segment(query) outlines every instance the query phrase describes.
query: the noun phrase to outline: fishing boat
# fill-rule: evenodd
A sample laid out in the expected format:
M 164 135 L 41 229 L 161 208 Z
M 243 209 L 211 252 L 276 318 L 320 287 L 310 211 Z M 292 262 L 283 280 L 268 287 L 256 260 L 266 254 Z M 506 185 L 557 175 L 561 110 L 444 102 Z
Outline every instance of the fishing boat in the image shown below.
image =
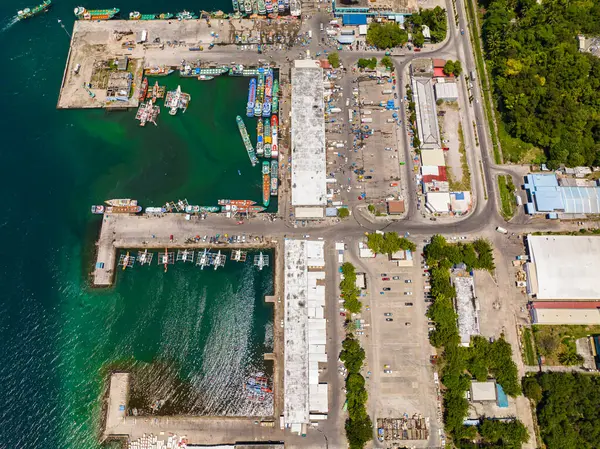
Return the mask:
M 197 212 L 204 213 L 215 213 L 220 211 L 220 207 L 216 206 L 199 206 L 199 211 Z
M 289 10 L 290 6 L 290 0 L 284 0 L 284 6 L 286 10 Z
M 165 94 L 165 87 L 159 85 L 157 80 L 154 86 L 153 85 L 152 91 L 147 93 L 147 98 L 151 98 L 154 103 L 155 103 L 158 98 L 163 98 Z
M 278 190 L 278 161 L 276 160 L 272 160 L 271 163 L 271 181 L 270 192 L 271 196 L 277 196 Z
M 272 13 L 273 9 L 273 7 L 272 0 L 266 0 L 266 9 L 267 13 Z
M 156 120 L 160 112 L 160 106 L 154 104 L 152 98 L 146 103 L 141 103 L 137 112 L 136 113 L 135 119 L 140 121 L 140 126 L 144 127 L 147 122 L 152 122 L 156 127 Z
M 272 96 L 272 111 L 270 111 L 274 114 L 278 114 L 279 93 L 279 83 L 277 79 L 275 79 L 273 83 Z
M 258 13 L 258 9 L 257 0 L 252 0 L 252 12 L 255 16 Z
M 258 98 L 256 102 L 255 101 L 254 112 L 254 116 L 259 117 L 262 115 L 262 103 Z
M 214 76 L 206 75 L 200 75 L 199 77 L 198 75 L 198 80 L 203 81 L 213 80 L 215 78 Z
M 235 117 L 245 147 L 252 165 L 254 166 L 259 162 L 256 156 L 253 148 L 246 128 L 242 118 L 239 116 Z
M 86 10 L 84 7 L 80 6 L 74 9 L 74 13 L 77 19 L 84 20 L 107 20 L 111 19 L 117 15 L 121 11 L 117 8 L 98 10 Z
M 105 208 L 106 213 L 138 213 L 142 211 L 142 207 L 140 206 L 136 206 L 132 205 L 130 206 L 109 206 Z
M 197 15 L 191 12 L 185 10 L 181 12 L 179 12 L 175 15 L 176 19 L 180 21 L 185 20 L 191 20 L 198 19 Z
M 263 196 L 263 206 L 268 207 L 270 200 L 270 187 L 271 183 L 270 174 L 270 164 L 268 161 L 264 161 L 262 166 L 263 184 L 263 190 L 262 188 Z
M 171 19 L 175 16 L 171 13 L 149 14 L 142 14 L 138 11 L 134 11 L 129 13 L 129 20 L 167 20 Z
M 232 5 L 235 12 L 239 12 L 239 5 L 238 0 L 232 0 Z
M 165 76 L 170 74 L 174 72 L 174 70 L 169 68 L 165 66 L 156 66 L 158 67 L 153 67 L 144 69 L 144 74 L 147 76 Z
M 273 80 L 273 73 L 271 69 L 269 69 L 266 76 L 265 81 L 265 98 L 269 98 L 272 96 Z
M 269 158 L 272 156 L 271 149 L 272 136 L 271 133 L 272 132 L 269 118 L 265 118 L 264 121 L 264 134 L 263 138 L 264 142 L 264 157 Z
M 223 199 L 219 199 L 217 203 L 217 204 L 221 206 L 230 205 L 234 205 L 240 207 L 248 207 L 252 206 L 256 204 L 256 202 L 251 200 L 241 200 Z
M 265 117 L 270 117 L 271 113 L 272 105 L 271 100 L 267 98 L 263 104 L 262 116 Z
M 32 8 L 25 8 L 17 12 L 17 19 L 18 21 L 26 19 L 32 17 L 48 10 L 51 5 L 51 0 L 45 0 L 44 2 Z
M 278 156 L 278 120 L 277 115 L 273 115 L 271 118 L 271 132 L 272 138 L 271 136 L 272 141 L 271 148 L 271 154 L 273 158 L 277 158 Z
M 167 212 L 166 208 L 162 207 L 146 207 L 144 211 L 147 214 L 158 214 L 165 213 Z
M 147 94 L 148 90 L 148 79 L 146 78 L 144 78 L 141 85 L 139 97 L 139 100 L 142 101 L 144 100 Z
M 244 10 L 246 14 L 251 14 L 252 12 L 252 1 L 250 0 L 245 0 L 244 3 Z
M 262 156 L 263 154 L 264 149 L 263 132 L 263 127 L 264 127 L 262 119 L 259 118 L 257 121 L 257 141 L 256 150 L 257 156 Z
M 191 99 L 190 95 L 181 91 L 181 86 L 178 84 L 177 91 L 168 91 L 165 100 L 165 107 L 170 108 L 169 113 L 171 115 L 176 115 L 178 110 L 179 109 L 183 109 L 184 114 L 185 113 Z
M 290 0 L 290 14 L 293 16 L 297 17 L 301 15 L 301 0 Z
M 258 13 L 262 15 L 264 15 L 266 14 L 265 1 L 266 0 L 258 0 Z
M 254 115 L 254 109 L 256 98 L 256 79 L 252 78 L 250 81 L 249 85 L 249 89 L 247 107 L 247 116 L 249 117 L 253 117 Z
M 91 208 L 91 212 L 94 214 L 103 214 L 105 210 L 105 209 L 104 205 L 92 205 Z
M 109 199 L 111 200 L 106 200 L 105 203 L 110 206 L 137 206 L 138 204 L 137 200 L 127 199 Z
M 278 9 L 279 13 L 283 13 L 284 11 L 284 0 L 278 0 Z

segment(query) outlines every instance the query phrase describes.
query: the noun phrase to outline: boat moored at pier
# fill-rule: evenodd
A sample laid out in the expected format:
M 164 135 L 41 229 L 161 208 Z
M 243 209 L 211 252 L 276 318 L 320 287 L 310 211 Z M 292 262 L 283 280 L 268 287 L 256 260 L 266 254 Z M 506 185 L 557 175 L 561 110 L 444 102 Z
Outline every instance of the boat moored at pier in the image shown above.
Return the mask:
M 117 15 L 121 11 L 117 8 L 97 10 L 86 10 L 84 7 L 80 6 L 74 9 L 74 13 L 77 19 L 82 20 L 107 20 L 111 19 Z
M 94 214 L 103 214 L 105 211 L 105 206 L 103 205 L 92 205 L 91 208 L 91 212 Z
M 254 109 L 256 98 L 256 79 L 252 78 L 249 83 L 249 89 L 247 107 L 247 116 L 249 117 L 253 117 L 254 115 Z
M 271 183 L 270 192 L 271 196 L 277 196 L 278 192 L 278 161 L 276 160 L 272 160 L 271 163 Z
M 262 182 L 262 186 L 263 206 L 268 207 L 270 200 L 270 187 L 271 183 L 270 172 L 270 164 L 268 161 L 264 161 L 262 165 L 262 174 L 263 178 Z
M 132 206 L 109 206 L 105 208 L 106 213 L 132 214 L 138 213 L 142 211 L 142 207 L 140 206 L 136 206 L 130 205 Z
M 106 200 L 105 203 L 110 206 L 120 206 L 118 207 L 127 206 L 137 206 L 138 204 L 137 200 L 129 199 L 109 199 L 111 200 Z
M 243 142 L 248 155 L 251 162 L 252 166 L 255 166 L 258 162 L 254 149 L 251 142 L 246 128 L 242 118 L 238 115 L 236 118 L 236 120 Z

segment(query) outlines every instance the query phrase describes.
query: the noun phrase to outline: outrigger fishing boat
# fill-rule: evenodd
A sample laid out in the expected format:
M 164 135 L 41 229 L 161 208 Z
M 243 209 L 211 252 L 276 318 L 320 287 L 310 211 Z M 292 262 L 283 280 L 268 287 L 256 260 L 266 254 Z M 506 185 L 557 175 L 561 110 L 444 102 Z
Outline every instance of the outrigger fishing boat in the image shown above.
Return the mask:
M 262 192 L 263 198 L 263 206 L 268 207 L 270 200 L 270 187 L 271 183 L 270 174 L 270 164 L 268 161 L 264 161 L 262 166 L 263 186 Z
M 42 3 L 32 8 L 25 8 L 17 12 L 17 19 L 18 21 L 30 18 L 43 12 L 46 12 L 51 5 L 51 0 L 46 0 Z
M 191 12 L 185 10 L 176 14 L 176 19 L 180 21 L 185 20 L 191 20 L 198 19 L 197 15 Z
M 277 196 L 278 192 L 278 161 L 276 160 L 272 160 L 271 163 L 271 183 L 270 192 L 271 196 Z
M 250 159 L 252 166 L 255 166 L 258 162 L 254 149 L 251 142 L 246 128 L 242 118 L 237 115 L 236 120 L 244 145 Z

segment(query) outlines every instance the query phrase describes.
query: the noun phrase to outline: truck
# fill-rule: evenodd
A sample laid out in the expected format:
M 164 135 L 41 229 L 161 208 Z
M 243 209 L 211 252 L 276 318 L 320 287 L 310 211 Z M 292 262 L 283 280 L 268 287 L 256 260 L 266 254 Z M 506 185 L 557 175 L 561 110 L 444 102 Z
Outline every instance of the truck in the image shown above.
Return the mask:
M 388 94 L 392 94 L 394 92 L 390 89 L 385 89 L 387 90 L 383 90 L 382 93 L 384 95 Z
M 498 226 L 497 228 L 496 226 L 496 231 L 503 234 L 508 234 L 508 230 L 502 227 Z
M 363 123 L 372 123 L 373 121 L 373 119 L 369 117 L 364 117 L 366 118 L 362 118 L 361 121 Z

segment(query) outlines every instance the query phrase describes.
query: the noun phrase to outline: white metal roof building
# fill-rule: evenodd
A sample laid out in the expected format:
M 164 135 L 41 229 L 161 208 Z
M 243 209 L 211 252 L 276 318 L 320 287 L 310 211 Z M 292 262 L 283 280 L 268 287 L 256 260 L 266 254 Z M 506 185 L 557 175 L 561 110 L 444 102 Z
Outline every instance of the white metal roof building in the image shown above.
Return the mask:
M 540 236 L 528 235 L 527 239 L 530 262 L 527 266 L 528 275 L 528 290 L 530 294 L 535 295 L 537 300 L 595 300 L 600 299 L 600 282 L 598 282 L 598 268 L 600 264 L 600 236 L 590 236 L 544 235 Z
M 292 168 L 292 206 L 325 206 L 327 201 L 326 194 L 326 162 L 325 141 L 323 72 L 317 61 L 309 60 L 295 61 L 295 65 L 292 71 L 292 140 L 291 144 Z
M 457 83 L 446 82 L 442 83 L 436 83 L 434 88 L 435 92 L 436 99 L 439 99 L 447 101 L 457 101 L 458 97 L 458 88 Z
M 456 290 L 456 295 L 455 306 L 458 316 L 458 327 L 462 346 L 469 346 L 472 335 L 479 335 L 479 322 L 478 313 L 475 301 L 475 290 L 473 277 L 465 273 L 461 275 L 452 274 L 452 282 Z
M 447 192 L 428 192 L 426 195 L 426 206 L 431 212 L 435 212 L 444 213 L 449 212 L 450 208 L 450 194 Z
M 435 149 L 427 149 L 421 151 L 421 160 L 423 166 L 437 166 L 437 167 L 446 165 L 444 156 L 444 152 L 440 147 Z
M 496 385 L 495 381 L 488 381 L 484 382 L 472 381 L 471 384 L 471 399 L 476 402 L 493 401 L 495 402 L 497 400 L 496 393 Z
M 440 148 L 441 147 L 436 107 L 431 78 L 412 77 L 412 89 L 416 112 L 418 137 L 421 143 L 421 148 L 426 149 Z M 438 165 L 436 164 L 425 164 L 428 165 Z
M 326 346 L 326 321 L 324 317 L 325 297 L 325 271 L 314 271 L 324 266 L 324 241 L 285 240 L 285 274 L 284 355 L 284 417 L 286 425 L 296 429 L 310 421 L 310 412 L 328 413 L 328 397 L 327 384 L 320 384 L 318 365 L 327 362 Z

